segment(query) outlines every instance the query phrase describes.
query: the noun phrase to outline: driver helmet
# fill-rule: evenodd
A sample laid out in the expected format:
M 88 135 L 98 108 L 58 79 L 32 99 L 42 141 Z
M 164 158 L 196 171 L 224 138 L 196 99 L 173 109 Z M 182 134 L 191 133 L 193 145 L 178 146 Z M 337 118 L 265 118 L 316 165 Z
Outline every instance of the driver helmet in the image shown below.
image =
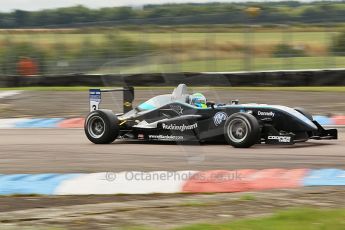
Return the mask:
M 203 94 L 199 93 L 194 93 L 194 94 L 190 96 L 190 104 L 195 106 L 199 108 L 207 108 L 206 102 L 206 98 Z

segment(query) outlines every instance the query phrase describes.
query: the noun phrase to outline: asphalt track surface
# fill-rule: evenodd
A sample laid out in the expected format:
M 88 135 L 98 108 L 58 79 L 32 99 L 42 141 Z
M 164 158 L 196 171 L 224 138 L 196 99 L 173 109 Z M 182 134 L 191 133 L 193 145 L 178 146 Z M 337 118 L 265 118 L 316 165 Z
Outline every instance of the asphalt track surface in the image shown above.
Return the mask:
M 38 173 L 105 172 L 134 171 L 179 170 L 206 170 L 223 169 L 230 170 L 251 168 L 255 169 L 274 168 L 324 168 L 333 167 L 345 169 L 345 134 L 344 129 L 339 131 L 339 140 L 311 141 L 290 146 L 257 145 L 249 149 L 236 149 L 226 145 L 214 144 L 192 145 L 184 145 L 157 143 L 146 143 L 134 141 L 125 141 L 119 140 L 109 145 L 96 145 L 89 142 L 86 138 L 82 129 L 11 129 L 7 130 L 0 130 L 0 174 L 17 173 Z
M 85 117 L 89 111 L 88 91 L 77 92 L 69 91 L 24 91 L 17 95 L 0 99 L 0 118 L 23 117 Z M 212 87 L 207 89 L 197 90 L 193 92 L 200 92 L 204 94 L 208 100 L 220 103 L 227 103 L 234 99 L 239 99 L 241 103 L 262 103 L 282 105 L 293 107 L 302 107 L 314 115 L 345 114 L 345 103 L 343 99 L 345 96 L 345 92 L 302 92 L 288 91 L 284 92 L 278 91 L 234 91 L 230 88 L 226 90 L 214 90 Z M 102 99 L 101 108 L 111 109 L 115 112 L 122 112 L 122 95 L 118 92 L 101 95 Z M 153 90 L 136 90 L 134 105 L 138 105 L 143 102 L 153 97 L 158 95 L 171 93 L 172 89 L 155 89 Z

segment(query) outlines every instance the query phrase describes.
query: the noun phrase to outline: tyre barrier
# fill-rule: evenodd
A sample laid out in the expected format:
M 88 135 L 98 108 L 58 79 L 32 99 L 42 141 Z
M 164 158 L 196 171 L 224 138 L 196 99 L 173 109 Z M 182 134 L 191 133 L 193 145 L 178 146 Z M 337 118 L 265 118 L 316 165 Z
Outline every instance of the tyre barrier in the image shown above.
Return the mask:
M 174 86 L 183 82 L 188 85 L 195 86 L 345 86 L 345 80 L 344 76 L 345 69 L 304 69 L 302 70 L 288 70 L 240 72 L 186 72 L 164 73 L 123 74 L 86 74 L 80 73 L 61 75 L 34 76 L 28 77 L 16 75 L 4 75 L 0 76 L 0 87 L 17 87 L 40 86 L 91 86 L 89 87 L 101 86 Z
M 19 128 L 83 128 L 85 119 L 83 118 L 11 118 L 9 119 L 0 119 L 0 129 Z M 331 126 L 336 125 L 341 126 L 345 125 L 345 116 L 334 116 L 330 117 L 317 115 L 312 117 L 320 124 L 323 125 L 329 125 Z
M 193 171 L 178 171 L 174 172 L 164 171 L 140 172 L 136 171 L 130 171 L 114 173 L 115 172 L 107 172 L 84 174 L 14 174 L 4 175 L 0 174 L 0 195 L 29 195 L 33 194 L 44 195 L 81 195 L 104 194 L 142 194 L 165 193 L 194 193 L 217 192 L 239 192 L 297 188 L 307 186 L 345 186 L 345 170 L 337 169 L 269 169 L 259 170 L 247 169 L 243 170 L 227 171 L 228 170 Z

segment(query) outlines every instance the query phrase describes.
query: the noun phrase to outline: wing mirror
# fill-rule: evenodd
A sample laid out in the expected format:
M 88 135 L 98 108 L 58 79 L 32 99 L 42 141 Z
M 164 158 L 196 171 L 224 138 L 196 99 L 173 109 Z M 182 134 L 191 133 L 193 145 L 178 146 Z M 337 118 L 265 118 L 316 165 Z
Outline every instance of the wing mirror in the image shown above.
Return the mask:
M 238 105 L 239 104 L 239 100 L 237 98 L 236 100 L 232 100 L 231 103 L 233 105 Z
M 212 107 L 210 108 L 214 109 L 215 103 L 216 102 L 208 101 L 206 103 L 207 107 Z

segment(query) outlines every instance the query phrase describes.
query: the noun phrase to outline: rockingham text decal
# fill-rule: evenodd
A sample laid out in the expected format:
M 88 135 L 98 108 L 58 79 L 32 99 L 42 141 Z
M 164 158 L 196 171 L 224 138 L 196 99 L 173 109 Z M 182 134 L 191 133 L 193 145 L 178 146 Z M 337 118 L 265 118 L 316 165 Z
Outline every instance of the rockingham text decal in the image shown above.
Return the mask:
M 213 119 L 215 126 L 217 126 L 221 124 L 222 122 L 226 120 L 228 116 L 227 115 L 225 112 L 218 112 L 214 115 Z
M 183 132 L 186 130 L 192 130 L 198 127 L 197 123 L 195 123 L 191 125 L 184 125 L 186 124 L 180 125 L 170 124 L 168 125 L 164 123 L 162 125 L 163 129 L 172 130 L 177 130 Z
M 272 112 L 266 112 L 258 111 L 258 115 L 261 116 L 267 116 L 274 117 L 275 115 L 275 113 L 271 111 Z

